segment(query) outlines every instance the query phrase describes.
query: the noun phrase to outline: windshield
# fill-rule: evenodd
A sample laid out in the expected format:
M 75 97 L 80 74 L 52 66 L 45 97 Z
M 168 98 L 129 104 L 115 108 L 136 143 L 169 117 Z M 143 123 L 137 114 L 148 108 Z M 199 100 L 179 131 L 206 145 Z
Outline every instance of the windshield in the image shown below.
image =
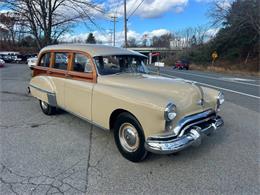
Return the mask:
M 94 57 L 95 62 L 99 73 L 101 75 L 107 75 L 123 73 L 148 73 L 148 70 L 143 62 L 144 58 L 140 56 L 120 55 L 115 55 L 111 56 L 98 56 Z

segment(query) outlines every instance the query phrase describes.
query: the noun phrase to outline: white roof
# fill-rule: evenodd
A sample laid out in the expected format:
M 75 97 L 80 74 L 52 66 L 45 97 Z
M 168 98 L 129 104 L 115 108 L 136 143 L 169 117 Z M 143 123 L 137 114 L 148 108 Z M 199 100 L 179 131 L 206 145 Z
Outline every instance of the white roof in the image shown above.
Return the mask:
M 56 45 L 52 45 L 45 47 L 41 50 L 41 52 L 49 50 L 72 50 L 81 51 L 89 53 L 92 57 L 99 56 L 119 55 L 135 55 L 139 56 L 146 57 L 146 56 L 140 53 L 130 50 L 123 48 L 109 46 L 105 45 L 93 44 L 60 44 Z

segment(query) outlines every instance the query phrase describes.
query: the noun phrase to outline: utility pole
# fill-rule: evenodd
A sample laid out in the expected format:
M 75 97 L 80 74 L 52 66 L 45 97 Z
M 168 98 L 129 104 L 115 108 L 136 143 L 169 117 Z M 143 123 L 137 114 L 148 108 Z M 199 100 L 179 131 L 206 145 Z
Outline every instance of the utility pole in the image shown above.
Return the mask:
M 117 20 L 116 22 L 117 17 L 115 16 L 111 16 L 112 20 L 113 18 L 114 25 L 113 38 L 113 46 L 115 46 L 115 40 L 116 28 L 116 24 Z
M 112 39 L 108 42 L 110 42 L 112 46 L 113 42 L 113 33 L 111 28 L 109 31 L 109 35 L 111 35 L 110 39 L 111 38 Z
M 127 20 L 126 5 L 126 0 L 124 0 L 124 25 L 125 39 L 125 48 L 127 48 Z

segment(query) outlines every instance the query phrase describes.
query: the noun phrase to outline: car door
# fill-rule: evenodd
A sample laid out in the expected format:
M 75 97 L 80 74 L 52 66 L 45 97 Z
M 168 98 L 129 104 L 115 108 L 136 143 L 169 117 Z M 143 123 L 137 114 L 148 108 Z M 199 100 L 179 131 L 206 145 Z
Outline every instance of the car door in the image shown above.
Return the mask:
M 84 118 L 88 120 L 92 120 L 91 110 L 92 98 L 92 91 L 95 84 L 95 79 L 96 81 L 95 75 L 96 75 L 93 63 L 92 62 L 90 56 L 82 52 L 74 52 L 72 55 L 72 59 L 71 63 L 66 79 L 64 88 L 65 90 L 65 105 L 66 109 L 74 114 Z
M 50 67 L 47 72 L 47 73 L 49 77 L 52 81 L 55 87 L 56 98 L 57 104 L 59 107 L 63 108 L 65 107 L 64 88 L 64 83 L 66 79 L 67 71 L 68 73 L 69 62 L 72 57 L 70 53 L 66 51 L 53 51 L 52 54 L 51 66 Z

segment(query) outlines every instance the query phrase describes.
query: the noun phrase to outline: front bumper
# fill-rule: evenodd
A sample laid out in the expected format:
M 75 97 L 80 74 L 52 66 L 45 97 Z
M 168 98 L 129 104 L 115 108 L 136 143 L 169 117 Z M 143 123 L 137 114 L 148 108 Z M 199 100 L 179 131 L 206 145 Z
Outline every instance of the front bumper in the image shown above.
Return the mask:
M 197 121 L 195 122 L 193 126 L 192 124 L 186 129 L 184 133 L 182 133 L 178 136 L 165 138 L 153 137 L 147 139 L 145 143 L 145 149 L 153 153 L 162 154 L 169 154 L 177 152 L 182 150 L 192 145 L 198 145 L 200 144 L 203 137 L 212 133 L 224 124 L 224 122 L 220 116 L 215 116 L 214 119 L 211 115 L 206 121 L 205 119 L 201 120 L 201 123 Z

